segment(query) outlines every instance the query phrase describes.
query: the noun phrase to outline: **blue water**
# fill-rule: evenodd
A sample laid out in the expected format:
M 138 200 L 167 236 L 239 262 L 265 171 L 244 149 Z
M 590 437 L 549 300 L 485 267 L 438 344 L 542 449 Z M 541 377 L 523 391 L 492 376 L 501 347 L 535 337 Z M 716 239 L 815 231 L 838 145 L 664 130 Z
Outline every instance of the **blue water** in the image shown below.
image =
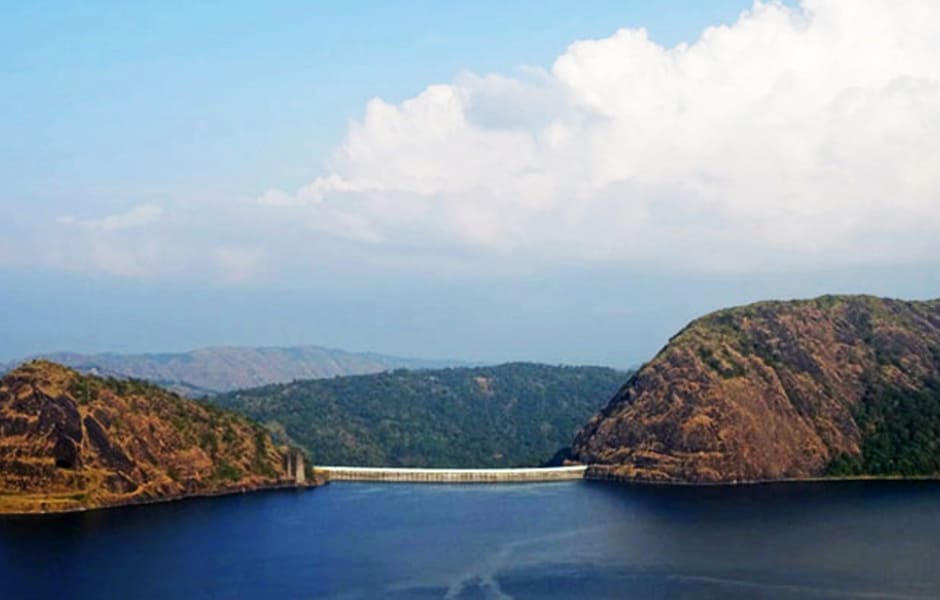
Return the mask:
M 269 492 L 59 516 L 0 519 L 0 599 L 49 598 L 540 598 L 940 598 L 940 484 L 910 482 L 799 484 L 712 488 L 632 486 L 595 482 L 516 485 L 420 485 L 339 483 L 306 492 Z

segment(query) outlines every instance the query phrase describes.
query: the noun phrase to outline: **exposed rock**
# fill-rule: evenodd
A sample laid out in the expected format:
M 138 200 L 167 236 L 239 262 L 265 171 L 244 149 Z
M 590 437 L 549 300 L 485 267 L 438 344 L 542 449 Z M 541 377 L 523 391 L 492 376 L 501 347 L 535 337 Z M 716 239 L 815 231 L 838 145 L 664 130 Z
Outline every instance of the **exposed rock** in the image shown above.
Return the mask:
M 107 434 L 100 424 L 91 416 L 91 415 L 87 415 L 84 419 L 85 428 L 88 433 L 88 438 L 94 448 L 97 452 L 102 463 L 109 468 L 113 470 L 127 472 L 131 471 L 134 465 L 128 456 L 117 446 L 112 444 Z
M 695 321 L 678 333 L 656 357 L 635 374 L 605 408 L 584 427 L 573 444 L 572 458 L 592 465 L 590 476 L 634 480 L 697 482 L 701 483 L 818 477 L 830 474 L 870 474 L 935 475 L 940 464 L 940 447 L 932 446 L 940 437 L 940 422 L 929 421 L 940 408 L 940 385 L 940 301 L 910 302 L 863 297 L 827 297 L 810 301 L 768 302 L 721 311 Z M 920 448 L 892 442 L 892 438 L 915 434 L 925 440 Z M 844 471 L 833 470 L 834 461 L 846 461 Z M 923 418 L 906 414 L 916 406 Z
M 263 428 L 239 415 L 186 399 L 143 382 L 110 380 L 81 374 L 53 363 L 36 361 L 23 365 L 0 380 L 0 512 L 52 512 L 171 499 L 191 495 L 202 495 L 304 484 L 303 459 L 296 449 L 276 448 Z M 282 468 L 285 458 L 291 469 Z

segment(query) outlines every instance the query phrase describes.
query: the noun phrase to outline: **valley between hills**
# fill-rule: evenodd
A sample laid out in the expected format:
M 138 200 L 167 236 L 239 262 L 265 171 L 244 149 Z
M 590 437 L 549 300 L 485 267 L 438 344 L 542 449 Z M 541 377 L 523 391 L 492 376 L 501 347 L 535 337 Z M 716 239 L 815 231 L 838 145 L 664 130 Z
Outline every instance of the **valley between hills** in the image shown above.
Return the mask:
M 0 382 L 0 512 L 56 512 L 314 483 L 311 464 L 461 468 L 585 464 L 589 478 L 644 482 L 707 484 L 851 477 L 936 477 L 940 472 L 940 301 L 912 302 L 863 296 L 827 296 L 811 300 L 760 303 L 718 311 L 691 322 L 635 374 L 599 367 L 554 366 L 518 363 L 487 367 L 388 370 L 377 373 L 275 383 L 192 399 L 116 372 L 109 377 L 81 372 L 49 361 L 33 361 L 14 368 Z M 175 379 L 174 388 L 203 389 L 203 384 Z

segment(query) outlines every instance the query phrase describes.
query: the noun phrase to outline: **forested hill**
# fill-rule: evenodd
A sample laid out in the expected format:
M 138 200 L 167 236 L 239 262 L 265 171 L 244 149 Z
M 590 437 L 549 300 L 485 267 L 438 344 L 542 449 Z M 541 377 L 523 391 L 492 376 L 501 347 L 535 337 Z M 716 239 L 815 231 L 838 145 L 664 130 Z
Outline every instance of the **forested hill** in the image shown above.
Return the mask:
M 609 400 L 629 375 L 610 368 L 554 366 L 513 362 L 499 366 L 417 371 L 394 371 L 380 374 L 294 382 L 234 392 L 214 397 L 212 402 L 247 414 L 293 442 L 307 448 L 316 464 L 378 466 L 450 467 L 455 468 L 533 466 L 549 462 L 559 449 L 568 445 L 577 429 Z

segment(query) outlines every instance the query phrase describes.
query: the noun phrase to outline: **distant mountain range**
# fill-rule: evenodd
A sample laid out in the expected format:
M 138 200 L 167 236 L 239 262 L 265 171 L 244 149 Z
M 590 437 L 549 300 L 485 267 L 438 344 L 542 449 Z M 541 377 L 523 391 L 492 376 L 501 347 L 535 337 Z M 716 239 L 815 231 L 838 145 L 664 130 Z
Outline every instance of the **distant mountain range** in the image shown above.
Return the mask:
M 190 397 L 196 397 L 239 389 L 304 379 L 315 379 L 346 375 L 372 374 L 395 369 L 441 368 L 468 364 L 455 361 L 405 358 L 372 353 L 357 353 L 310 345 L 293 347 L 211 347 L 180 353 L 146 354 L 119 354 L 115 353 L 87 354 L 65 352 L 36 355 L 28 359 L 41 358 L 70 367 L 82 372 L 105 376 L 146 380 Z M 10 371 L 23 361 L 0 365 L 0 373 Z
M 102 375 L 139 378 L 194 393 L 215 392 L 206 401 L 190 401 L 145 382 L 91 376 L 45 361 L 31 361 L 0 379 L 0 512 L 58 511 L 298 484 L 302 451 L 316 464 L 466 468 L 532 466 L 573 460 L 588 465 L 587 478 L 629 481 L 706 484 L 837 477 L 940 477 L 940 300 L 912 302 L 866 296 L 825 296 L 811 300 L 762 302 L 718 311 L 691 322 L 635 374 L 606 368 L 513 363 L 493 366 L 428 368 L 442 363 L 318 348 L 213 348 L 182 354 L 124 356 L 59 354 L 56 359 Z M 256 382 L 287 381 L 243 389 Z M 330 377 L 360 371 L 372 374 Z

